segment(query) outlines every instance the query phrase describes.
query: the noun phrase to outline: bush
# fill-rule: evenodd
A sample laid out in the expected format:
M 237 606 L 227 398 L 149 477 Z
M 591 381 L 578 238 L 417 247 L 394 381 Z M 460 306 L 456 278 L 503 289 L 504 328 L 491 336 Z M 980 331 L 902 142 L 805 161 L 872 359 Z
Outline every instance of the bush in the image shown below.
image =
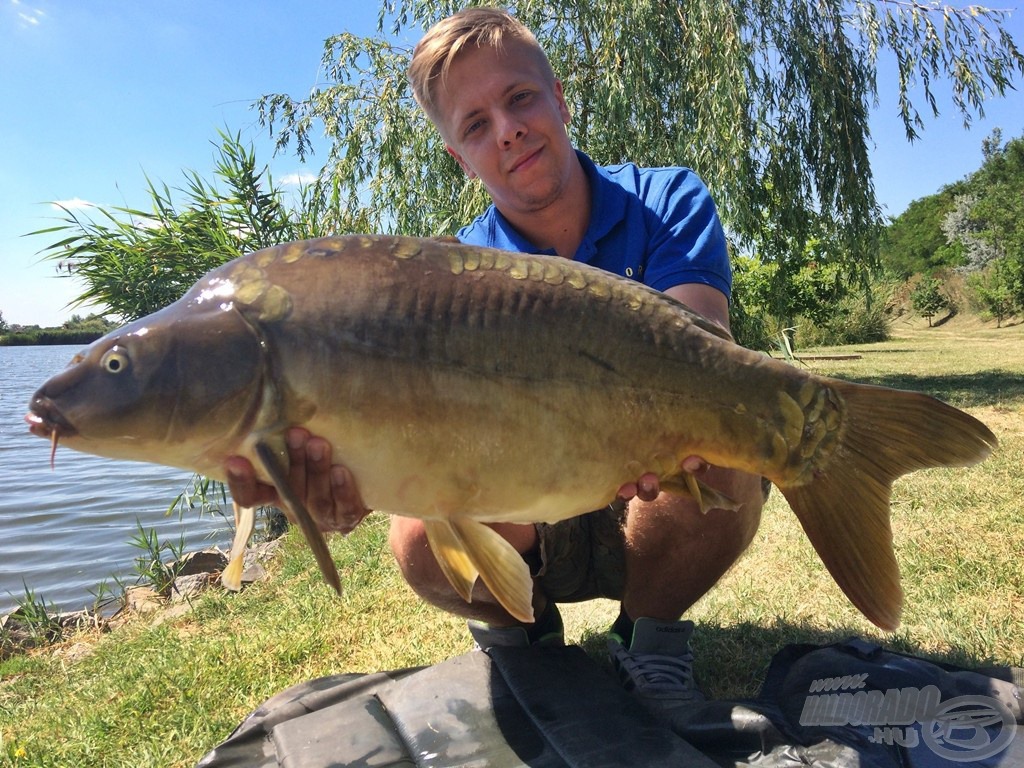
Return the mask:
M 922 278 L 912 290 L 910 296 L 913 309 L 928 320 L 929 328 L 932 324 L 932 317 L 951 306 L 950 300 L 944 293 L 938 280 L 932 276 L 927 276 Z
M 890 319 L 887 307 L 894 287 L 886 282 L 869 285 L 866 291 L 849 295 L 840 302 L 831 318 L 822 323 L 816 323 L 805 317 L 798 318 L 796 336 L 800 347 L 837 346 L 885 341 L 890 337 Z
M 1004 258 L 990 264 L 982 271 L 973 273 L 967 277 L 968 286 L 973 290 L 973 297 L 978 303 L 983 313 L 995 318 L 999 328 L 1004 319 L 1013 313 L 1016 307 L 1012 276 Z

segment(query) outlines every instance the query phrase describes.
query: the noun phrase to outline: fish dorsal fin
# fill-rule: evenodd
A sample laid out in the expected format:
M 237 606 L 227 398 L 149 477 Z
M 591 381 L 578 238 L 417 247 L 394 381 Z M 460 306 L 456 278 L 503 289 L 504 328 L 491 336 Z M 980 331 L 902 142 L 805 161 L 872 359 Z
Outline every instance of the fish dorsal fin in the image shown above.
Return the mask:
M 533 583 L 529 568 L 521 555 L 508 541 L 490 527 L 475 520 L 463 518 L 425 520 L 424 525 L 434 555 L 452 586 L 467 602 L 471 601 L 472 587 L 478 575 L 500 604 L 516 619 L 528 623 L 534 622 L 532 602 Z
M 327 583 L 341 596 L 342 588 L 339 576 L 323 535 L 312 519 L 303 502 L 293 492 L 288 482 L 281 460 L 264 440 L 259 440 L 255 446 L 257 458 L 274 485 L 293 521 L 298 524 L 306 540 Z
M 236 529 L 227 567 L 222 571 L 221 582 L 224 587 L 231 591 L 239 591 L 241 587 L 241 578 L 243 567 L 245 550 L 254 527 L 255 507 L 241 507 L 237 502 L 233 502 Z

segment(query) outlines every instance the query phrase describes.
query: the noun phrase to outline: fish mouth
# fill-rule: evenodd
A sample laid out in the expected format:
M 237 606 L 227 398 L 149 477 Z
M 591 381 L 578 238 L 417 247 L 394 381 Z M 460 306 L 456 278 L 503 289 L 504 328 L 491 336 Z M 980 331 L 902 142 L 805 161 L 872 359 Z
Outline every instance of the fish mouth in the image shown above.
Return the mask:
M 68 437 L 76 435 L 77 431 L 72 424 L 68 421 L 49 397 L 37 395 L 29 405 L 30 413 L 26 414 L 24 419 L 29 426 L 31 433 L 41 437 L 48 438 L 55 434 L 61 437 Z
M 51 444 L 50 464 L 53 469 L 56 450 L 58 443 L 61 438 L 71 437 L 77 434 L 77 430 L 63 415 L 50 398 L 43 396 L 35 396 L 30 404 L 30 413 L 25 415 L 24 420 L 29 426 L 29 431 L 37 436 L 49 439 Z

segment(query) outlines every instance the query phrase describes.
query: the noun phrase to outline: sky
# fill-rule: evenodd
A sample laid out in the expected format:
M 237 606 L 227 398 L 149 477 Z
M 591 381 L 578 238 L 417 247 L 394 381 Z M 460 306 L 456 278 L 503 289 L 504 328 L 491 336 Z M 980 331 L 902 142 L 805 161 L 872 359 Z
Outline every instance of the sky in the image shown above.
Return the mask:
M 302 166 L 292 154 L 273 155 L 273 146 L 251 106 L 261 95 L 280 92 L 303 99 L 322 79 L 319 65 L 325 38 L 343 32 L 374 35 L 379 4 L 363 0 L 280 2 L 269 0 L 95 0 L 0 0 L 0 313 L 9 324 L 58 326 L 73 314 L 88 314 L 96 308 L 69 307 L 83 286 L 74 279 L 57 276 L 54 262 L 42 261 L 39 252 L 58 236 L 28 234 L 60 223 L 53 201 L 77 210 L 84 205 L 147 207 L 146 177 L 173 187 L 182 183 L 185 169 L 211 180 L 219 129 L 237 133 L 254 145 L 258 162 L 270 164 L 275 181 L 297 179 L 318 169 Z M 966 176 L 981 165 L 981 141 L 998 126 L 1006 139 L 1024 134 L 1024 81 L 1017 79 L 1018 91 L 985 103 L 985 114 L 968 131 L 948 100 L 940 100 L 940 117 L 926 116 L 921 139 L 909 145 L 898 117 L 895 83 L 884 67 L 879 73 L 879 105 L 872 114 L 872 166 L 877 196 L 888 215 L 899 215 L 908 204 Z M 1019 48 L 1024 48 L 1024 10 L 1011 2 L 992 5 L 1013 11 L 1006 25 Z M 419 33 L 413 29 L 402 42 L 413 44 Z

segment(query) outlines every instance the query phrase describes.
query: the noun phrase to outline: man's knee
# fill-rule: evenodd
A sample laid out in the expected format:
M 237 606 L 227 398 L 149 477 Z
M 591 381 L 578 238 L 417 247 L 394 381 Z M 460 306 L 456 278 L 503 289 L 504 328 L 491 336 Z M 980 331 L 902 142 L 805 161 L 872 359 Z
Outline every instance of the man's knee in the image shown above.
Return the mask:
M 763 505 L 763 496 L 750 495 L 737 510 L 714 510 L 708 514 L 709 534 L 718 542 L 719 548 L 737 557 L 750 546 L 759 527 Z
M 735 557 L 739 557 L 751 544 L 758 529 L 761 516 L 762 505 L 758 504 L 745 505 L 732 513 L 733 517 L 732 525 L 725 525 L 724 544 L 733 551 Z
M 392 516 L 390 525 L 389 542 L 392 552 L 405 579 L 411 584 L 423 582 L 431 578 L 439 569 L 431 551 L 423 522 L 417 519 L 397 516 Z

